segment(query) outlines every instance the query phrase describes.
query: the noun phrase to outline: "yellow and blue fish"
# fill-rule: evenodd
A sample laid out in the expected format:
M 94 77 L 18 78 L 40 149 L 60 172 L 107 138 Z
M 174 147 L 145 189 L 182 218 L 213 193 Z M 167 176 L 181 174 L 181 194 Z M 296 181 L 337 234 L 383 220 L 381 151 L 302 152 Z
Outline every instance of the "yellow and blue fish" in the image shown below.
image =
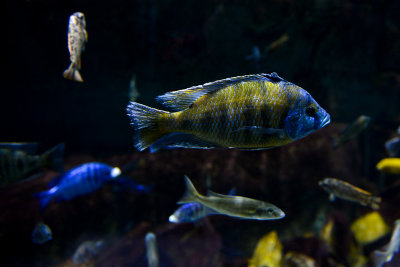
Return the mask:
M 158 97 L 158 101 L 177 112 L 169 112 L 156 109 L 134 102 L 130 103 L 127 108 L 128 115 L 135 130 L 135 147 L 141 151 L 149 147 L 152 152 L 156 151 L 162 148 L 211 148 L 224 147 L 246 149 L 265 149 L 284 145 L 303 137 L 327 125 L 330 121 L 330 116 L 313 98 L 308 92 L 300 87 L 281 78 L 275 73 L 267 74 L 263 73 L 229 78 L 181 90 L 170 92 Z

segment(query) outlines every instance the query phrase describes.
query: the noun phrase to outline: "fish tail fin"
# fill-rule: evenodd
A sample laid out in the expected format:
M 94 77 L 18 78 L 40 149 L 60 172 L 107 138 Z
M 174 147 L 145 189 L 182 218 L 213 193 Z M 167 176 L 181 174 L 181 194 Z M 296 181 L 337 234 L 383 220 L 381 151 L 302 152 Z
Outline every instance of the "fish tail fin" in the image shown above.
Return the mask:
M 68 68 L 64 71 L 63 76 L 64 78 L 80 82 L 83 82 L 83 80 L 80 74 L 78 69 L 80 68 L 80 62 L 78 67 L 76 64 L 77 63 L 72 62 Z
M 43 191 L 36 194 L 35 193 L 35 197 L 39 198 L 38 199 L 40 204 L 40 210 L 42 211 L 47 207 L 51 200 L 53 196 L 52 195 L 52 194 L 47 191 Z
M 131 102 L 127 107 L 127 112 L 136 133 L 134 138 L 135 146 L 140 152 L 148 147 L 163 136 L 166 132 L 161 129 L 160 124 L 160 119 L 161 115 L 169 113 L 168 112 L 149 107 L 135 102 Z
M 64 143 L 60 143 L 42 154 L 42 158 L 45 162 L 45 166 L 50 168 L 56 171 L 60 172 L 64 171 L 64 166 L 63 157 L 65 148 L 65 144 Z
M 197 202 L 197 201 L 199 194 L 192 183 L 189 178 L 185 175 L 185 177 L 186 191 L 183 196 L 177 203 L 178 204 L 182 204 L 186 203 Z
M 370 199 L 369 203 L 372 209 L 377 210 L 379 209 L 379 205 L 380 205 L 382 199 L 380 198 L 382 197 L 370 197 Z

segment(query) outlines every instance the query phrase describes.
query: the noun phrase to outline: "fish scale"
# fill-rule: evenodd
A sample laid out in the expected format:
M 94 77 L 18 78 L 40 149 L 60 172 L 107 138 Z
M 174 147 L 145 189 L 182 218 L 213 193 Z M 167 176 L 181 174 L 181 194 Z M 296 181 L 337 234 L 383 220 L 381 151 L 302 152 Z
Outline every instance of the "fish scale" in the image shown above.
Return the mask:
M 140 151 L 150 146 L 152 152 L 164 147 L 171 148 L 178 147 L 201 148 L 226 147 L 235 147 L 245 149 L 264 149 L 284 145 L 302 137 L 324 126 L 330 122 L 330 116 L 305 90 L 279 77 L 275 72 L 271 74 L 263 74 L 239 76 L 181 90 L 167 93 L 157 98 L 163 104 L 178 111 L 170 112 L 158 110 L 133 102 L 128 105 L 128 114 L 135 129 L 135 145 Z M 306 109 L 311 109 L 307 114 Z

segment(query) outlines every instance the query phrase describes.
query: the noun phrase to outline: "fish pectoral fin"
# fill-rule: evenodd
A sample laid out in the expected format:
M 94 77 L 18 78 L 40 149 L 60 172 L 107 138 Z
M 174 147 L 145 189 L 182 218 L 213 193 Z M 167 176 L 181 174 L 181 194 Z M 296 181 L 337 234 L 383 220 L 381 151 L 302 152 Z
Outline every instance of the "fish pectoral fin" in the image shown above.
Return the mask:
M 251 75 L 239 76 L 225 79 L 203 84 L 204 85 L 194 86 L 189 88 L 171 92 L 165 94 L 157 97 L 157 101 L 158 101 L 163 105 L 177 111 L 187 109 L 195 102 L 204 95 L 213 93 L 230 86 L 244 82 L 254 81 L 258 81 L 261 79 L 266 79 L 268 74 L 255 74 Z M 276 76 L 270 76 L 273 77 L 276 79 Z
M 329 199 L 332 203 L 334 201 L 336 197 L 335 196 L 334 194 L 330 194 L 329 197 Z
M 161 138 L 154 143 L 150 147 L 150 151 L 155 152 L 161 149 L 185 148 L 208 149 L 215 148 L 220 146 L 201 139 L 191 134 L 181 133 L 172 133 Z

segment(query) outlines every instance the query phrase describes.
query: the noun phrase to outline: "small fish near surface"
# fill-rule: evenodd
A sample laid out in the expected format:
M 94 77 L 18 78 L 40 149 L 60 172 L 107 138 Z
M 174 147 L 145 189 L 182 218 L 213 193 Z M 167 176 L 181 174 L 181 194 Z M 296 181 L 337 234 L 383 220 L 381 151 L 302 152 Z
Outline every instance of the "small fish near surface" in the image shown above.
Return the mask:
M 83 50 L 84 52 L 85 44 L 88 39 L 86 28 L 86 24 L 85 15 L 80 12 L 76 12 L 71 15 L 69 19 L 68 32 L 68 47 L 70 55 L 70 59 L 71 63 L 67 70 L 64 71 L 63 76 L 64 78 L 76 81 L 83 82 L 83 80 L 79 71 L 81 67 L 81 57 Z
M 347 200 L 355 202 L 365 206 L 369 206 L 373 209 L 378 209 L 382 198 L 378 197 L 372 196 L 372 194 L 362 189 L 352 185 L 350 183 L 334 178 L 326 178 L 318 183 L 319 185 L 330 194 L 331 201 L 333 201 L 336 197 Z
M 383 159 L 377 163 L 376 168 L 380 171 L 387 174 L 391 174 L 396 175 L 400 174 L 400 158 L 385 158 Z
M 65 146 L 63 143 L 61 143 L 40 155 L 31 155 L 24 151 L 17 150 L 13 149 L 0 149 L 0 187 L 11 183 L 20 181 L 39 170 L 43 168 L 49 168 L 58 171 L 63 171 L 63 158 Z
M 104 247 L 105 245 L 103 240 L 93 241 L 89 240 L 84 242 L 76 249 L 76 250 L 73 255 L 72 259 L 75 264 L 84 264 L 95 258 L 101 251 Z
M 57 201 L 61 201 L 70 200 L 78 196 L 91 193 L 101 188 L 104 184 L 117 178 L 122 173 L 118 167 L 114 168 L 108 165 L 101 163 L 93 162 L 80 165 L 62 174 L 49 183 L 50 189 L 46 191 L 41 192 L 36 195 L 39 198 L 41 210 L 43 210 L 50 202 L 53 198 Z
M 282 219 L 286 214 L 279 208 L 272 204 L 250 198 L 239 196 L 232 196 L 219 194 L 209 191 L 209 196 L 204 196 L 199 194 L 188 177 L 185 175 L 186 190 L 185 194 L 178 203 L 179 204 L 192 203 L 197 202 L 212 210 L 214 210 L 216 214 L 225 215 L 243 219 L 266 220 Z
M 367 128 L 370 123 L 371 119 L 369 116 L 361 115 L 353 122 L 344 129 L 337 137 L 333 139 L 333 147 L 336 148 L 340 145 L 354 138 Z
M 52 232 L 49 226 L 41 222 L 37 224 L 36 225 L 32 232 L 32 243 L 37 244 L 43 244 L 51 240 L 52 240 Z
M 169 218 L 169 222 L 174 223 L 184 223 L 195 222 L 201 219 L 210 215 L 217 214 L 219 214 L 209 208 L 199 203 L 195 202 L 196 203 L 188 203 L 183 205 L 176 210 Z M 234 194 L 235 190 L 233 188 L 228 195 L 232 196 Z
M 394 227 L 391 237 L 390 242 L 389 242 L 384 250 L 378 250 L 374 252 L 374 256 L 376 267 L 380 267 L 384 265 L 386 262 L 390 262 L 393 258 L 394 254 L 398 252 L 400 248 L 400 219 L 396 219 Z
M 135 136 L 134 140 L 136 148 L 141 151 L 149 147 L 152 152 L 156 151 L 162 148 L 200 148 L 204 149 L 222 147 L 246 149 L 265 149 L 284 145 L 301 138 L 327 125 L 330 121 L 330 116 L 312 97 L 309 93 L 300 87 L 281 78 L 275 73 L 240 76 L 217 81 L 177 91 L 167 93 L 158 97 L 158 101 L 177 112 L 168 112 L 152 108 L 132 101 L 127 108 L 128 115 L 135 130 Z
M 155 234 L 151 232 L 148 232 L 145 237 L 146 251 L 146 255 L 147 259 L 148 267 L 158 267 L 159 265 L 159 255 L 157 246 L 157 242 Z

